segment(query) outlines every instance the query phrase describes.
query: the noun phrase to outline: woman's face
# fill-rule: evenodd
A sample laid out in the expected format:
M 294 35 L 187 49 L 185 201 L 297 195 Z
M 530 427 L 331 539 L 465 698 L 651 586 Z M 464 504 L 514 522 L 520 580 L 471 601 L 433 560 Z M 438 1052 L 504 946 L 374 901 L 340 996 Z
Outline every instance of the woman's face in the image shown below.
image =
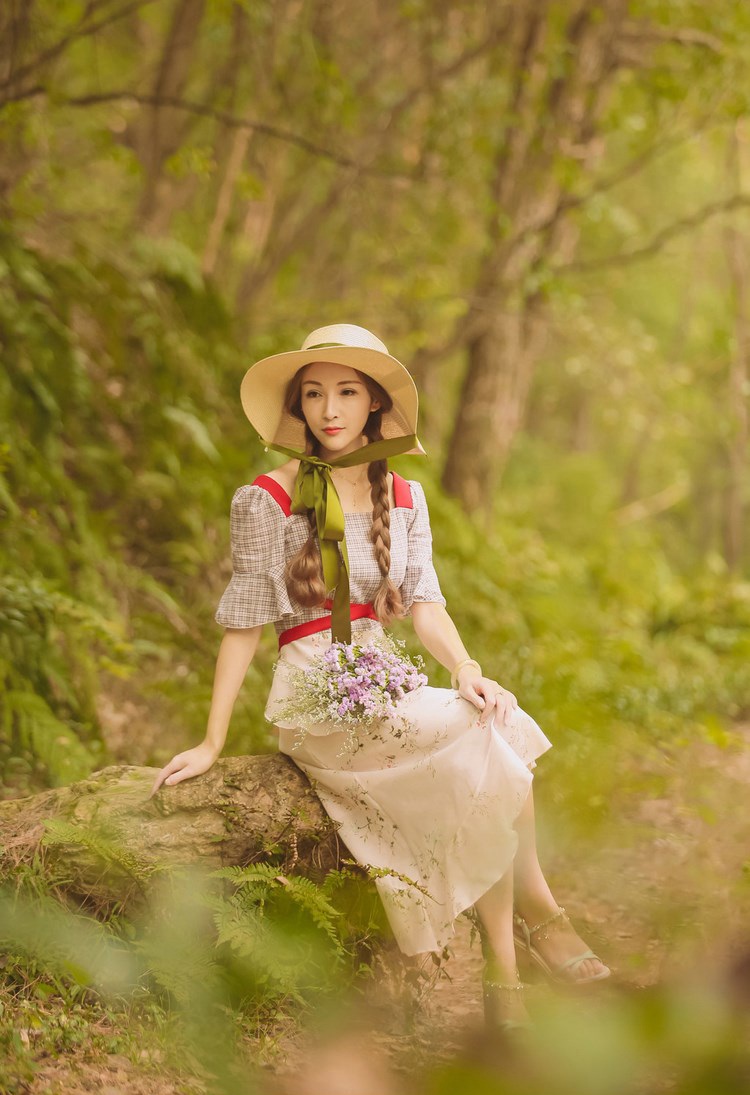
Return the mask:
M 305 367 L 301 383 L 301 407 L 307 424 L 321 446 L 322 454 L 332 457 L 341 456 L 361 447 L 364 428 L 370 413 L 380 407 L 380 403 L 372 398 L 365 384 L 353 368 L 329 362 L 315 362 Z

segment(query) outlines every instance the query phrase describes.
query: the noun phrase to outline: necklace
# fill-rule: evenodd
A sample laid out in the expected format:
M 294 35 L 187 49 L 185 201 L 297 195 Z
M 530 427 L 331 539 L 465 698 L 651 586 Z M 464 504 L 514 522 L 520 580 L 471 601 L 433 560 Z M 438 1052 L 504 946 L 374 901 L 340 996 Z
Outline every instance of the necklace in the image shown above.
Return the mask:
M 349 505 L 343 497 L 342 500 L 342 505 L 345 511 L 351 511 L 358 512 L 360 507 L 360 502 L 364 500 L 364 489 L 365 485 L 369 486 L 369 479 L 366 472 L 364 474 L 357 468 L 357 479 L 347 477 L 341 468 L 334 475 L 334 482 L 338 490 L 340 485 L 346 484 L 351 491 L 351 500 Z M 347 490 L 347 498 L 350 494 Z

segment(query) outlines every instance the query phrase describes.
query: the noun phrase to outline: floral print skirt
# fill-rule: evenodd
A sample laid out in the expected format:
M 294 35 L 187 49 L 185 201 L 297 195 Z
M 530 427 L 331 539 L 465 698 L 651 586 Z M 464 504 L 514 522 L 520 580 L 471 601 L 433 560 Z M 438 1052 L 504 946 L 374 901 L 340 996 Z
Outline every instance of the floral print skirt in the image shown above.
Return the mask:
M 358 863 L 378 869 L 375 882 L 399 948 L 407 955 L 440 950 L 454 934 L 454 919 L 483 895 L 511 867 L 518 843 L 514 823 L 529 793 L 535 760 L 552 745 L 532 717 L 518 706 L 507 724 L 480 726 L 480 710 L 453 690 L 422 685 L 398 702 L 398 715 L 376 721 L 352 742 L 351 736 L 328 724 L 302 735 L 293 726 L 274 719 L 274 708 L 291 694 L 284 675 L 285 665 L 307 666 L 331 644 L 329 629 L 282 646 L 265 715 L 280 729 L 279 748 L 290 756 L 311 781 L 327 813 L 338 826 L 341 838 Z M 367 642 L 365 632 L 381 632 L 381 624 L 367 619 L 353 622 L 353 638 Z

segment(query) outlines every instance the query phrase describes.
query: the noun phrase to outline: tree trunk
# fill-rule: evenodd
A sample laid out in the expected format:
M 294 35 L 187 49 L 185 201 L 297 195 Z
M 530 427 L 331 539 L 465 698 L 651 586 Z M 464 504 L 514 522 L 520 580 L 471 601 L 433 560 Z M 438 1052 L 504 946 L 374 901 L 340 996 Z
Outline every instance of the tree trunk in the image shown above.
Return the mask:
M 468 366 L 464 387 L 464 394 L 448 449 L 443 481 L 445 489 L 461 498 L 467 510 L 491 513 L 491 502 L 512 441 L 519 426 L 526 403 L 539 336 L 544 332 L 533 302 L 526 302 L 525 310 L 515 311 L 509 306 L 498 305 L 492 323 L 473 338 L 467 350 Z
M 729 368 L 728 401 L 728 421 L 732 427 L 728 441 L 728 480 L 726 496 L 725 531 L 725 555 L 728 567 L 736 572 L 742 565 L 746 511 L 746 493 L 748 478 L 748 443 L 750 439 L 750 424 L 748 420 L 748 380 L 750 376 L 750 273 L 748 269 L 747 240 L 734 223 L 727 225 L 725 235 L 727 259 L 730 272 L 734 310 L 734 341 Z M 737 123 L 733 131 L 729 149 L 730 173 L 737 193 L 742 184 L 740 157 L 740 142 L 738 138 Z
M 338 866 L 347 851 L 305 776 L 287 757 L 277 754 L 220 758 L 208 772 L 171 787 L 162 787 L 153 798 L 147 798 L 158 769 L 132 766 L 109 766 L 70 786 L 54 789 L 0 805 L 0 854 L 4 866 L 14 868 L 40 856 L 49 882 L 75 899 L 97 908 L 140 905 L 147 879 L 170 867 L 199 863 L 206 866 L 245 865 L 263 860 L 278 863 L 281 871 L 318 876 Z
M 204 275 L 214 275 L 225 230 L 230 217 L 237 182 L 241 172 L 244 159 L 250 142 L 251 130 L 246 128 L 236 130 L 233 136 L 231 147 L 227 155 L 216 201 L 215 211 L 209 227 L 201 261 L 201 267 Z
M 488 250 L 476 281 L 472 314 L 456 323 L 464 330 L 468 362 L 462 397 L 449 445 L 443 480 L 444 489 L 457 495 L 469 512 L 481 509 L 491 516 L 493 496 L 516 433 L 522 427 L 533 370 L 547 330 L 542 272 L 555 262 L 572 257 L 576 244 L 576 231 L 567 218 L 567 196 L 559 169 L 561 162 L 588 168 L 601 149 L 596 127 L 615 69 L 611 50 L 625 9 L 621 0 L 610 0 L 602 6 L 583 1 L 571 15 L 565 32 L 566 66 L 550 80 L 549 50 L 560 51 L 560 42 L 551 35 L 552 17 L 546 5 L 518 5 L 509 47 L 513 54 L 513 91 L 509 113 L 515 123 L 504 130 L 497 149 L 491 194 L 493 211 L 487 223 Z
M 29 0 L 14 0 L 6 5 L 0 5 L 0 107 L 17 92 L 19 75 L 23 79 L 24 63 L 28 46 L 33 37 L 33 24 L 36 14 L 34 4 Z M 20 121 L 16 124 L 5 124 L 0 132 L 0 209 L 5 214 L 9 197 L 20 179 L 25 175 L 31 162 L 31 154 L 27 148 L 24 136 L 26 124 Z
M 155 231 L 159 219 L 160 195 L 164 166 L 167 159 L 181 144 L 186 123 L 185 114 L 169 106 L 154 105 L 145 108 L 132 136 L 133 145 L 144 168 L 144 183 L 138 210 L 139 221 L 148 230 Z M 205 0 L 177 0 L 173 10 L 171 23 L 151 92 L 158 99 L 177 98 L 183 91 L 189 78 L 191 62 L 198 43 L 199 32 L 204 12 Z

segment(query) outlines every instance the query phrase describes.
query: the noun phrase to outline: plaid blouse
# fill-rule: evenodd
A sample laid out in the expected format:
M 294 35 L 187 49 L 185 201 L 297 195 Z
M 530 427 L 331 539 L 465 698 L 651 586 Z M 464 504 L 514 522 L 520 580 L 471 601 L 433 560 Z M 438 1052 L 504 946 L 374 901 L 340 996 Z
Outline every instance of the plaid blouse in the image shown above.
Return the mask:
M 230 531 L 233 574 L 220 600 L 215 616 L 216 622 L 225 627 L 247 628 L 273 621 L 277 633 L 328 614 L 323 607 L 305 608 L 290 599 L 284 578 L 285 562 L 303 546 L 309 536 L 309 525 L 305 514 L 288 514 L 288 497 L 283 490 L 274 488 L 279 500 L 260 484 L 239 486 L 231 500 Z M 399 590 L 407 615 L 414 601 L 445 603 L 432 560 L 432 538 L 424 490 L 418 481 L 408 480 L 413 506 L 397 505 L 390 510 L 391 554 L 390 577 Z M 346 513 L 345 523 L 350 575 L 350 599 L 352 603 L 372 602 L 382 579 L 370 537 L 371 513 Z

